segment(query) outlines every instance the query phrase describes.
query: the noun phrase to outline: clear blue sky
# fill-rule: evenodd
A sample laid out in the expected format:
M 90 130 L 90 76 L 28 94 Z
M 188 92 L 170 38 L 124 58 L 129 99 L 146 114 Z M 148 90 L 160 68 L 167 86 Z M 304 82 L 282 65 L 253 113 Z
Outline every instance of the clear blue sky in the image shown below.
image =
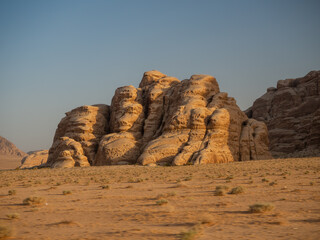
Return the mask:
M 144 71 L 156 69 L 168 75 L 183 79 L 188 78 L 193 74 L 208 74 L 216 77 L 221 89 L 234 97 L 243 110 L 250 106 L 256 98 L 264 94 L 267 88 L 276 85 L 277 80 L 304 76 L 311 70 L 320 70 L 320 0 L 313 0 L 238 0 L 234 1 L 174 0 L 167 1 L 163 0 L 127 0 L 104 1 L 94 0 L 0 0 L 0 135 L 7 138 L 24 151 L 47 149 L 51 146 L 56 127 L 64 113 L 78 106 L 102 103 L 109 104 L 116 88 L 125 85 L 133 85 L 137 87 Z

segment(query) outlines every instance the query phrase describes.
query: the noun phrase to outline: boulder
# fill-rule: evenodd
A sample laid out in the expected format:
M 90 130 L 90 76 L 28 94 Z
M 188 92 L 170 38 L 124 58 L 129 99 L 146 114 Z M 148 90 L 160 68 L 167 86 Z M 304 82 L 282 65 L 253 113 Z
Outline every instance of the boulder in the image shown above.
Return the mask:
M 40 151 L 36 151 L 30 152 L 28 156 L 24 157 L 21 161 L 21 166 L 19 167 L 20 169 L 38 167 L 44 165 L 47 163 L 48 155 L 48 150 L 38 150 Z
M 252 106 L 246 112 L 247 115 L 257 120 L 265 122 L 269 130 L 270 150 L 274 157 L 293 157 L 320 156 L 320 71 L 312 71 L 302 78 L 293 79 L 279 80 L 277 84 L 277 88 L 268 88 L 267 92 L 255 101 Z
M 99 110 L 101 114 L 99 121 L 87 112 L 94 106 L 87 106 L 78 108 L 69 112 L 65 118 L 61 120 L 55 135 L 53 144 L 49 152 L 48 165 L 54 167 L 69 167 L 73 166 L 139 164 L 152 166 L 157 165 L 177 165 L 217 163 L 271 158 L 268 148 L 268 138 L 267 129 L 264 123 L 248 118 L 238 107 L 234 98 L 229 97 L 227 93 L 220 92 L 218 83 L 214 77 L 207 75 L 194 75 L 182 81 L 155 71 L 145 72 L 138 88 L 131 86 L 120 87 L 116 90 L 110 107 L 103 105 L 103 110 Z M 92 122 L 87 119 L 93 119 L 98 122 L 96 130 L 92 132 Z

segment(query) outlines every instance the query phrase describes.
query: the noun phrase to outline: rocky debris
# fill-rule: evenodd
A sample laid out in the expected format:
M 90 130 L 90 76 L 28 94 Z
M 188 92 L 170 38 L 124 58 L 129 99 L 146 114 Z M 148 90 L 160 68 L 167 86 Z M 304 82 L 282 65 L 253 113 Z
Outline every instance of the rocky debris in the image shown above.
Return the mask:
M 19 168 L 23 169 L 24 168 L 28 168 L 37 167 L 43 165 L 44 165 L 47 163 L 48 155 L 48 150 L 40 150 L 38 151 L 28 152 L 29 155 L 25 157 L 21 160 L 21 165 Z
M 255 101 L 252 107 L 245 112 L 251 118 L 265 122 L 269 130 L 270 150 L 274 157 L 293 157 L 316 156 L 320 156 L 320 71 L 311 71 L 305 76 L 300 78 L 294 79 L 279 80 L 277 84 L 277 88 L 268 88 L 266 93 Z
M 227 93 L 220 92 L 218 84 L 214 77 L 207 75 L 194 75 L 189 79 L 181 81 L 156 71 L 145 72 L 138 89 L 132 86 L 121 87 L 116 90 L 110 107 L 105 105 L 87 106 L 81 107 L 71 111 L 59 124 L 52 147 L 49 151 L 48 165 L 52 167 L 70 167 L 77 166 L 133 164 L 138 163 L 143 165 L 168 164 L 172 165 L 199 164 L 239 161 L 271 158 L 268 149 L 268 136 L 265 124 L 249 118 L 241 111 L 232 97 L 228 97 Z
M 22 158 L 27 155 L 27 154 L 19 149 L 11 142 L 5 138 L 0 136 L 0 155 L 5 156 L 11 157 Z

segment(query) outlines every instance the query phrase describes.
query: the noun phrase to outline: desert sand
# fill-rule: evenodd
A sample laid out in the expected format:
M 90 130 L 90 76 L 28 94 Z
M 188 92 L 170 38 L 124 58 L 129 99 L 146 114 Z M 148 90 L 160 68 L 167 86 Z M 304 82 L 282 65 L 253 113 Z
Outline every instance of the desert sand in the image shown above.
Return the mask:
M 20 157 L 5 155 L 1 155 L 0 153 L 0 170 L 3 169 L 13 169 L 18 168 L 21 164 L 21 162 L 22 158 Z
M 178 166 L 162 166 L 152 167 L 132 165 L 128 166 L 109 166 L 63 169 L 4 170 L 0 171 L 0 225 L 4 228 L 0 231 L 11 231 L 11 239 L 320 239 L 320 158 L 302 158 L 300 159 L 281 159 L 202 165 Z M 253 213 L 249 211 L 249 206 L 258 203 L 267 203 L 274 208 L 263 213 Z M 40 204 L 26 205 L 22 202 L 29 197 L 40 197 Z M 230 194 L 235 187 L 242 187 L 243 192 L 238 194 Z M 222 186 L 220 191 L 216 191 L 216 186 Z

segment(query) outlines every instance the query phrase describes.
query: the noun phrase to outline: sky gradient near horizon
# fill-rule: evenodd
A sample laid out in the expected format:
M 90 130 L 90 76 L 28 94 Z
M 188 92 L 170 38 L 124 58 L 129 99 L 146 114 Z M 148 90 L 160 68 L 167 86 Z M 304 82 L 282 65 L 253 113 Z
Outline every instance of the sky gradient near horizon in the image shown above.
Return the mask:
M 102 103 L 109 104 L 117 87 L 128 85 L 138 86 L 144 72 L 155 69 L 181 80 L 188 78 L 193 74 L 208 74 L 216 77 L 221 89 L 236 99 L 242 111 L 251 106 L 254 100 L 264 94 L 268 87 L 275 86 L 277 81 L 281 79 L 302 77 L 312 70 L 320 70 L 320 0 L 229 0 L 223 1 L 187 0 L 163 1 L 143 0 L 130 1 L 74 0 L 0 0 L 0 135 L 11 141 L 19 148 L 24 151 L 47 149 L 51 146 L 56 128 L 64 113 L 78 106 Z

